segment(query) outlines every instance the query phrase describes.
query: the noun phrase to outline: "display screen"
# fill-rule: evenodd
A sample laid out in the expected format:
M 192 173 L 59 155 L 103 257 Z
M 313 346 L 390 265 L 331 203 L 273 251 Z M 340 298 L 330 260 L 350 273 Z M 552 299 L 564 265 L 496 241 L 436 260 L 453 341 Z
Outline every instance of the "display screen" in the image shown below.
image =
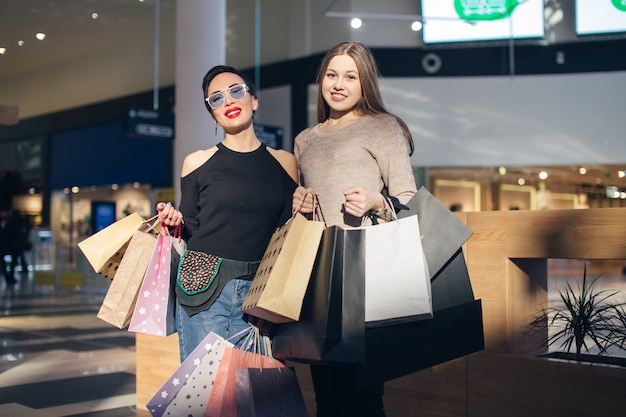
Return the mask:
M 576 33 L 579 35 L 586 35 L 607 33 L 626 32 L 626 0 L 576 0 Z
M 422 32 L 424 44 L 463 42 L 528 38 L 544 38 L 544 0 L 421 0 L 421 13 L 424 23 Z
M 114 202 L 92 202 L 92 229 L 94 233 L 95 233 L 101 230 L 115 222 L 116 218 L 116 207 Z

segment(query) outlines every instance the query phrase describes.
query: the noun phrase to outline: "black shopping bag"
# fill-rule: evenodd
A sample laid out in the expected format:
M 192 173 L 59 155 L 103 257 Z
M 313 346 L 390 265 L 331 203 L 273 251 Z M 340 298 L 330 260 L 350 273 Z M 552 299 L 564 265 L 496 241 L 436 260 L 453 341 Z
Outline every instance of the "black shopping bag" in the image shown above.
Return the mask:
M 417 214 L 420 232 L 423 237 L 422 244 L 431 278 L 435 277 L 469 238 L 473 234 L 471 230 L 440 202 L 423 186 L 418 191 L 406 205 L 410 209 L 398 211 L 398 218 L 404 218 Z
M 458 249 L 456 253 L 433 280 L 432 284 L 433 306 L 434 313 L 432 319 L 376 328 L 367 329 L 365 339 L 367 360 L 365 364 L 355 364 L 357 384 L 364 386 L 390 380 L 440 364 L 484 349 L 484 339 L 481 300 L 474 300 L 466 264 L 462 250 Z
M 365 254 L 364 240 L 357 237 L 363 230 L 350 230 L 351 238 L 346 240 L 346 230 L 336 225 L 324 230 L 317 257 L 305 296 L 300 321 L 274 325 L 272 333 L 272 347 L 274 356 L 281 359 L 312 363 L 324 362 L 357 363 L 365 361 L 365 307 L 364 262 L 358 262 Z
M 253 368 L 236 369 L 236 393 L 237 417 L 278 417 L 282 416 L 297 417 L 308 417 L 306 405 L 293 367 L 286 368 L 267 368 L 263 369 Z

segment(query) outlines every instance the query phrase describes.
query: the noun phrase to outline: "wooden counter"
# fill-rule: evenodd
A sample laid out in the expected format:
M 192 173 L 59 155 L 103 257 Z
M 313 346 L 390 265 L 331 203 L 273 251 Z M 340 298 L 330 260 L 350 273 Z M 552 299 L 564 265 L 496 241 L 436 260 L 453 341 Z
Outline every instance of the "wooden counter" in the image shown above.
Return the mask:
M 387 383 L 385 402 L 388 417 L 504 417 L 576 417 L 625 415 L 626 401 L 623 392 L 626 382 L 626 368 L 561 362 L 537 357 L 530 354 L 543 340 L 539 337 L 533 338 L 524 333 L 531 318 L 547 300 L 548 277 L 547 258 L 626 260 L 626 207 L 577 210 L 514 211 L 454 213 L 475 232 L 463 248 L 476 299 L 482 299 L 485 340 L 485 350 Z M 145 404 L 178 365 L 179 358 L 176 334 L 165 339 L 137 334 L 137 407 L 145 410 Z M 306 366 L 296 365 L 301 387 L 312 417 L 314 413 L 313 392 Z

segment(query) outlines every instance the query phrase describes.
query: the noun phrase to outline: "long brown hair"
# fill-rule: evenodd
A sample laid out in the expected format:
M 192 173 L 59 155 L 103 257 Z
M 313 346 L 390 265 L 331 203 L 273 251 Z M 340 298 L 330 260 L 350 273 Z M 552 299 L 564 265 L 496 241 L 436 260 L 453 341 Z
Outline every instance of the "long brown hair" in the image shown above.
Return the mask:
M 356 112 L 363 115 L 389 114 L 395 118 L 403 131 L 408 143 L 410 149 L 409 154 L 411 155 L 414 150 L 414 143 L 410 132 L 405 122 L 397 116 L 387 111 L 383 103 L 379 88 L 379 83 L 380 73 L 372 53 L 368 48 L 359 42 L 348 41 L 340 43 L 327 52 L 322 61 L 318 70 L 317 77 L 318 88 L 317 111 L 318 124 L 324 121 L 329 117 L 330 112 L 330 108 L 324 99 L 321 87 L 322 82 L 332 58 L 339 55 L 347 55 L 354 59 L 358 71 L 362 89 L 362 97 L 355 107 Z

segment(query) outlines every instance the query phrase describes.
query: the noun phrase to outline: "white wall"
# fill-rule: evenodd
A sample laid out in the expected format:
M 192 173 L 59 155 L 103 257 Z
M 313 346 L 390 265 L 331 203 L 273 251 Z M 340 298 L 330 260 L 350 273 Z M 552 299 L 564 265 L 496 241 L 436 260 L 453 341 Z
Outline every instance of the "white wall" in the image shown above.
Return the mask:
M 389 108 L 407 122 L 416 142 L 416 151 L 413 156 L 413 164 L 419 166 L 439 166 L 558 165 L 590 163 L 606 164 L 626 162 L 626 134 L 624 118 L 624 106 L 626 94 L 626 72 L 533 76 L 517 76 L 513 78 L 485 77 L 386 79 L 382 82 L 383 96 Z

